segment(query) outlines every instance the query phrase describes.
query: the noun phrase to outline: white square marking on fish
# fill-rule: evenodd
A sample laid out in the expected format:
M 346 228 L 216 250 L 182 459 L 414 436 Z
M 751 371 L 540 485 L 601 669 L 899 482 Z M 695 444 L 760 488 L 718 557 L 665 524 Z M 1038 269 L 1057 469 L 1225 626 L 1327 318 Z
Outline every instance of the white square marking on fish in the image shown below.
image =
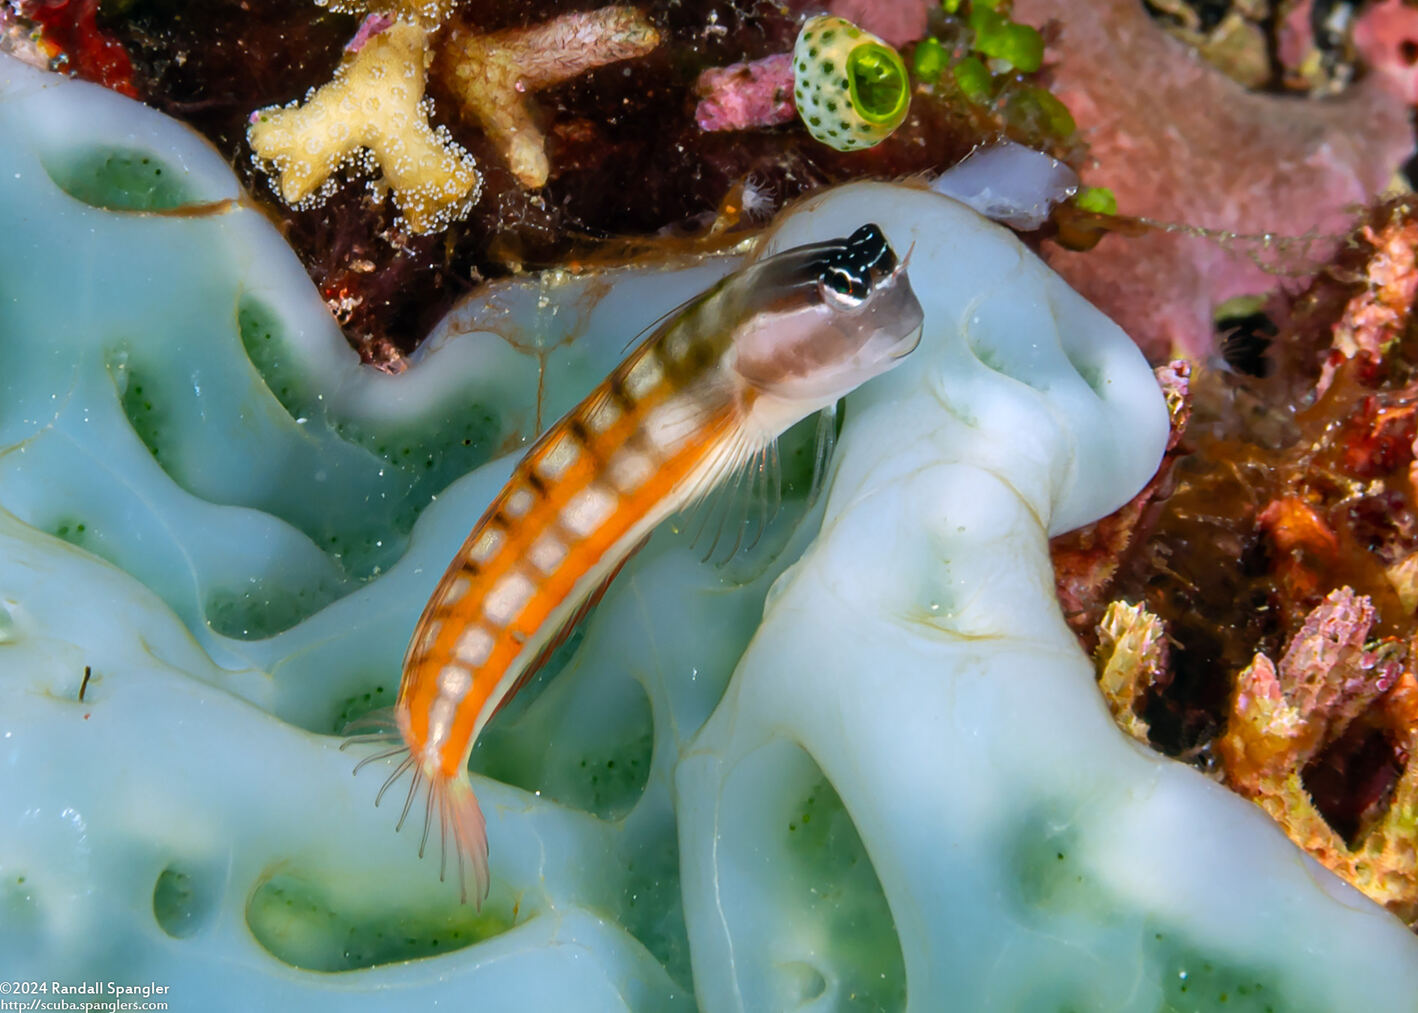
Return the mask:
M 629 494 L 640 488 L 654 472 L 655 465 L 647 455 L 623 449 L 616 452 L 607 463 L 607 470 L 610 483 L 622 494 Z
M 440 672 L 438 679 L 438 685 L 439 695 L 455 703 L 459 702 L 472 685 L 472 675 L 468 670 L 458 665 L 451 664 L 445 666 Z
M 524 516 L 529 512 L 535 501 L 535 497 L 531 490 L 524 488 L 518 488 L 507 497 L 503 510 L 510 518 L 518 519 Z
M 505 535 L 501 528 L 489 526 L 478 537 L 468 552 L 468 560 L 477 565 L 483 565 L 495 557 L 502 547 L 505 541 Z
M 665 457 L 672 456 L 687 443 L 696 431 L 694 407 L 677 398 L 655 408 L 644 421 L 643 433 L 652 445 Z
M 440 696 L 434 701 L 430 710 L 428 736 L 430 744 L 444 742 L 447 738 L 456 709 L 454 702 L 445 697 Z
M 452 607 L 466 595 L 471 585 L 471 581 L 467 577 L 458 576 L 448 585 L 440 599 L 440 604 L 446 607 Z
M 680 326 L 672 329 L 665 337 L 664 342 L 666 353 L 670 359 L 676 362 L 681 362 L 688 356 L 693 346 L 693 338 L 690 327 Z
M 580 455 L 580 448 L 574 438 L 569 433 L 561 433 L 544 451 L 535 466 L 537 473 L 549 481 L 555 481 L 561 478 L 571 466 L 575 464 Z
M 484 599 L 483 610 L 489 621 L 498 626 L 505 626 L 518 616 L 532 596 L 536 587 L 529 578 L 519 572 L 514 571 L 502 577 Z
M 598 529 L 616 510 L 617 498 L 614 492 L 598 484 L 591 484 L 577 493 L 560 512 L 561 524 L 575 535 L 585 538 Z
M 484 664 L 490 656 L 494 643 L 494 638 L 489 632 L 478 626 L 471 626 L 461 635 L 455 646 L 455 656 L 458 661 L 472 668 L 476 668 Z
M 632 400 L 640 400 L 652 391 L 664 378 L 663 370 L 653 353 L 646 351 L 634 362 L 625 378 L 625 390 Z
M 543 574 L 551 574 L 558 568 L 569 552 L 567 546 L 553 534 L 547 533 L 537 539 L 528 550 L 529 559 Z
M 611 396 L 603 396 L 593 403 L 586 415 L 585 423 L 590 431 L 598 434 L 605 433 L 617 423 L 622 417 L 622 411 Z

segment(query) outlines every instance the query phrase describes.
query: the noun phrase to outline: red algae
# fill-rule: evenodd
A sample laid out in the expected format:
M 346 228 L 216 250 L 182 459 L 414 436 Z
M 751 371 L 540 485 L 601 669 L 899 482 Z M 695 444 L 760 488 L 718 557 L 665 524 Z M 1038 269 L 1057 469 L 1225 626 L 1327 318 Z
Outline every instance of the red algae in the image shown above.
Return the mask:
M 124 46 L 98 25 L 99 0 L 27 0 L 19 5 L 20 14 L 41 27 L 43 40 L 56 51 L 54 61 L 79 77 L 135 98 L 139 96 L 134 80 L 134 66 Z
M 709 68 L 700 74 L 694 88 L 700 99 L 695 111 L 695 120 L 700 129 L 706 131 L 741 130 L 790 123 L 797 116 L 793 95 L 793 74 L 791 53 L 782 53 L 754 61 L 743 62 L 720 68 Z
M 1418 10 L 1397 0 L 1382 0 L 1365 12 L 1356 26 L 1354 36 L 1355 45 L 1375 71 L 1387 79 L 1395 91 L 1408 104 L 1418 104 Z
M 1052 90 L 1071 110 L 1094 163 L 1081 169 L 1087 182 L 1111 188 L 1123 213 L 1240 235 L 1321 236 L 1348 232 L 1353 207 L 1365 205 L 1386 185 L 1414 144 L 1403 102 L 1373 75 L 1331 101 L 1306 100 L 1248 91 L 1156 25 L 1136 0 L 1107 0 L 1081 5 L 1048 0 L 1017 0 L 1014 16 L 1033 24 L 1051 23 Z M 1153 231 L 1134 238 L 1108 236 L 1089 254 L 1049 250 L 1046 258 L 1072 285 L 1121 324 L 1154 360 L 1175 354 L 1200 359 L 1215 350 L 1212 321 L 1215 308 L 1232 297 L 1269 293 L 1277 288 L 1278 277 L 1215 241 L 1186 234 Z M 1306 274 L 1329 255 L 1322 243 L 1282 269 Z
M 930 8 L 934 5 L 924 0 L 831 0 L 823 6 L 827 13 L 843 18 L 880 37 L 893 46 L 900 47 L 921 38 L 925 34 Z M 819 4 L 789 4 L 805 12 L 817 13 Z

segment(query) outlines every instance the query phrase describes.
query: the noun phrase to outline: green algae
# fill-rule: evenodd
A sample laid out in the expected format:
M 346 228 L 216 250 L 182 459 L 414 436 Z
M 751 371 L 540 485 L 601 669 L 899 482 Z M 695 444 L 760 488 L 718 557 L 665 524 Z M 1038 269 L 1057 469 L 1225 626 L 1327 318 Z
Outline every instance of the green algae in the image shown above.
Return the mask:
M 292 873 L 279 873 L 253 891 L 246 908 L 246 921 L 255 939 L 274 956 L 292 966 L 312 971 L 334 972 L 391 964 L 466 948 L 506 932 L 517 921 L 512 912 L 496 902 L 485 904 L 480 912 L 472 905 L 452 904 L 437 910 L 368 911 L 336 902 L 318 884 Z
M 624 882 L 613 911 L 617 921 L 649 950 L 674 980 L 687 988 L 692 985 L 689 939 L 685 922 L 680 884 L 679 849 L 675 828 L 672 822 L 666 822 L 636 841 L 633 852 L 624 864 Z
M 627 816 L 641 798 L 652 766 L 654 722 L 648 697 L 638 684 L 629 681 L 608 691 L 611 698 L 597 701 L 604 719 L 589 723 L 579 720 L 583 712 L 561 700 L 548 700 L 549 706 L 537 706 L 542 693 L 580 644 L 585 624 L 562 648 L 570 648 L 562 659 L 552 658 L 544 670 L 520 692 L 507 712 L 494 716 L 473 750 L 471 770 L 610 821 Z
M 152 903 L 154 916 L 160 928 L 169 936 L 176 939 L 188 939 L 204 928 L 216 914 L 220 901 L 221 875 L 210 873 L 204 873 L 180 861 L 166 867 L 159 875 L 154 886 Z
M 1287 990 L 1281 970 L 1236 961 L 1219 948 L 1194 941 L 1156 917 L 1137 918 L 1126 901 L 1114 895 L 1105 882 L 1089 865 L 1091 850 L 1077 825 L 1063 809 L 1040 805 L 1019 824 L 1008 868 L 1012 869 L 1011 889 L 1017 917 L 1026 924 L 1061 918 L 1099 925 L 1128 920 L 1136 925 L 1137 956 L 1146 979 L 1153 984 L 1158 994 L 1157 1013 L 1204 1013 L 1215 1010 L 1240 1010 L 1246 1013 L 1306 1013 L 1318 1009 Z M 1108 1002 L 1101 994 L 1088 996 L 1088 985 L 1076 984 L 1076 1009 L 1091 1009 Z M 1035 994 L 1023 1007 L 1031 1009 L 1071 1008 L 1056 995 Z
M 330 734 L 343 734 L 346 728 L 351 722 L 391 706 L 395 695 L 391 689 L 387 691 L 384 685 L 376 684 L 366 691 L 346 697 L 344 701 L 337 705 L 334 718 L 328 730 Z
M 57 537 L 76 546 L 91 550 L 95 540 L 95 536 L 86 523 L 70 517 L 66 517 L 55 521 L 46 528 Z
M 1034 86 L 1026 86 L 1010 92 L 1006 99 L 1005 115 L 1011 124 L 1036 135 L 1067 139 L 1077 131 L 1076 123 L 1066 105 L 1045 88 Z
M 1115 195 L 1109 188 L 1092 186 L 1081 189 L 1073 199 L 1074 204 L 1081 210 L 1100 214 L 1115 215 L 1119 212 Z
M 1044 45 L 1041 35 L 1032 27 L 1014 22 L 998 11 L 977 2 L 973 4 L 968 17 L 968 25 L 975 33 L 973 49 L 986 57 L 1005 61 L 1021 72 L 1031 73 L 1041 68 Z
M 110 359 L 109 370 L 119 391 L 123 411 L 138 438 L 160 464 L 164 462 L 164 454 L 171 454 L 171 420 L 164 407 L 164 391 L 158 387 L 159 381 L 140 367 L 133 366 L 129 360 L 128 350 L 124 349 Z
M 297 421 L 312 414 L 323 414 L 322 398 L 315 378 L 296 366 L 282 334 L 283 329 L 278 313 L 264 302 L 248 294 L 242 294 L 237 307 L 237 325 L 242 347 L 266 387 L 292 419 Z
M 298 363 L 276 314 L 258 299 L 243 295 L 238 308 L 238 330 L 243 347 L 262 384 L 282 408 L 286 417 L 326 450 L 338 448 L 340 455 L 325 458 L 310 474 L 328 474 L 338 466 L 345 473 L 334 478 L 354 482 L 375 510 L 354 524 L 337 525 L 288 511 L 271 510 L 306 532 L 323 549 L 355 575 L 366 576 L 394 558 L 379 532 L 406 535 L 429 502 L 452 481 L 488 462 L 504 437 L 498 412 L 474 401 L 431 406 L 431 417 L 416 424 L 383 424 L 331 417 L 316 379 Z
M 45 158 L 43 166 L 57 186 L 73 198 L 96 208 L 115 211 L 150 211 L 171 210 L 193 203 L 197 197 L 179 173 L 153 153 L 135 149 L 97 147 L 72 150 Z
M 219 634 L 240 640 L 262 640 L 291 628 L 337 599 L 340 591 L 314 578 L 305 587 L 289 587 L 273 580 L 252 580 L 244 588 L 219 590 L 208 595 L 204 604 L 204 613 L 211 629 Z
M 906 994 L 905 967 L 892 915 L 879 881 L 856 828 L 840 798 L 825 777 L 813 784 L 791 811 L 782 829 L 801 917 L 822 927 L 823 934 L 833 942 L 834 970 L 841 984 L 841 1009 L 871 1013 L 905 1009 Z M 820 972 L 804 964 L 799 970 L 800 999 L 811 1000 Z
M 982 61 L 973 56 L 967 56 L 958 61 L 952 69 L 954 80 L 961 91 L 969 100 L 978 104 L 987 101 L 992 92 L 992 77 Z
M 949 55 L 936 37 L 928 37 L 917 43 L 912 54 L 912 69 L 919 79 L 932 82 L 938 79 L 949 63 Z
M 1165 931 L 1153 932 L 1146 950 L 1162 988 L 1162 998 L 1157 1007 L 1158 1013 L 1211 1013 L 1215 1011 L 1238 1011 L 1244 1013 L 1321 1013 L 1321 1008 L 1304 1001 L 1283 986 L 1280 974 L 1235 962 L 1218 952 L 1174 940 Z

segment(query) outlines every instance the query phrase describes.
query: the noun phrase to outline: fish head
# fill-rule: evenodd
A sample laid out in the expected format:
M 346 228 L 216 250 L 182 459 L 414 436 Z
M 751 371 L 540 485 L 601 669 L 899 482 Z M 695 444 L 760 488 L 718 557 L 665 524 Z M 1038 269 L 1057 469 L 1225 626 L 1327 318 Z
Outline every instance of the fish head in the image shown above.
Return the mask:
M 844 239 L 793 248 L 771 256 L 750 269 L 751 296 L 732 339 L 728 365 L 755 393 L 768 396 L 775 402 L 801 405 L 803 415 L 832 403 L 866 381 L 890 369 L 919 344 L 924 313 L 905 272 L 909 256 L 899 259 L 879 227 L 869 222 Z

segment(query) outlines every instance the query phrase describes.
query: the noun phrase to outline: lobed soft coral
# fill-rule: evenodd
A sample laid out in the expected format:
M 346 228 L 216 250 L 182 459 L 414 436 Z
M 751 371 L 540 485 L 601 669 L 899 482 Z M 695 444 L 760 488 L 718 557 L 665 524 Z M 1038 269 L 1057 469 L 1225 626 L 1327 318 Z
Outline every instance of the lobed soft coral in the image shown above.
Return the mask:
M 545 137 L 537 125 L 529 94 L 549 88 L 600 66 L 645 55 L 660 44 L 659 32 L 635 8 L 615 5 L 590 12 L 566 14 L 530 28 L 483 33 L 462 22 L 454 25 L 441 45 L 435 70 L 459 99 L 465 113 L 478 122 L 501 151 L 515 177 L 531 190 L 546 184 L 550 169 L 545 149 Z
M 431 125 L 432 103 L 424 98 L 429 69 L 435 67 L 467 112 L 487 133 L 523 186 L 534 189 L 546 183 L 549 172 L 544 135 L 537 125 L 528 95 L 603 65 L 647 53 L 660 43 L 657 30 L 634 8 L 614 6 L 591 12 L 568 14 L 531 27 L 484 34 L 461 22 L 446 26 L 452 5 L 436 1 L 380 3 L 363 21 L 332 81 L 311 93 L 303 104 L 253 113 L 249 139 L 255 155 L 275 166 L 283 199 L 295 206 L 318 199 L 335 189 L 335 173 L 342 164 L 384 173 L 375 186 L 388 185 L 405 220 L 414 232 L 436 232 L 467 213 L 479 198 L 481 177 L 472 157 L 454 141 L 446 127 Z M 337 10 L 353 10 L 348 4 L 333 4 Z
M 1162 1010 L 1258 995 L 1283 1009 L 1408 1009 L 1418 986 L 1417 942 L 1387 915 L 1309 864 L 1246 803 L 1113 733 L 1052 593 L 1044 536 L 1098 516 L 1142 485 L 1166 443 L 1166 419 L 1147 367 L 1126 336 L 1047 271 L 1013 236 L 937 193 L 863 183 L 818 195 L 782 221 L 769 243 L 788 247 L 838 234 L 844 221 L 877 221 L 911 260 L 929 322 L 920 349 L 887 380 L 852 396 L 825 496 L 809 507 L 803 478 L 758 554 L 710 571 L 670 524 L 629 565 L 547 680 L 504 711 L 476 761 L 499 865 L 492 903 L 475 916 L 390 827 L 330 731 L 393 689 L 407 632 L 443 561 L 507 476 L 497 451 L 518 445 L 612 368 L 628 334 L 723 276 L 724 259 L 494 284 L 462 310 L 464 326 L 395 378 L 361 371 L 293 256 L 204 142 L 104 90 L 19 72 L 0 83 L 2 189 L 19 241 L 0 250 L 17 298 L 0 303 L 10 367 L 0 408 L 0 807 L 0 966 L 75 981 L 148 975 L 206 1009 L 357 1010 L 453 1003 L 473 993 L 493 1008 L 616 1010 L 843 1008 Z M 83 298 L 55 298 L 77 262 L 95 266 Z
M 367 13 L 388 18 L 410 20 L 429 28 L 439 26 L 448 19 L 457 5 L 457 0 L 370 0 L 313 0 L 318 5 L 342 13 L 362 15 Z
M 417 232 L 435 231 L 467 211 L 479 196 L 480 176 L 470 155 L 451 140 L 445 128 L 435 129 L 429 123 L 430 106 L 425 99 L 425 67 L 428 60 L 428 33 L 416 23 L 397 21 L 363 39 L 346 55 L 332 80 L 308 96 L 304 103 L 254 112 L 248 137 L 255 156 L 272 164 L 279 177 L 281 197 L 293 206 L 319 199 L 333 190 L 335 172 L 348 163 L 370 172 L 378 167 L 409 227 Z

